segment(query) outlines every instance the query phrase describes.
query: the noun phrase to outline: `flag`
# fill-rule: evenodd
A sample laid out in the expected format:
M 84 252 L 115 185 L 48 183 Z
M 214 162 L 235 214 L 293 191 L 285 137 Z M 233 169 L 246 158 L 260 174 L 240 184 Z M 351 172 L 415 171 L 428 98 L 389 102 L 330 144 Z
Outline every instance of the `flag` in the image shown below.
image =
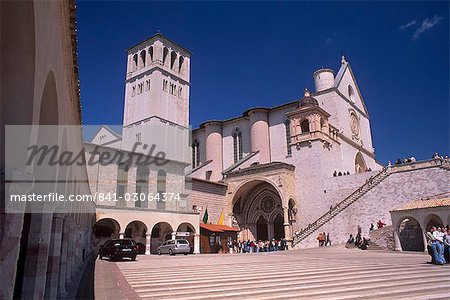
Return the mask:
M 222 211 L 219 218 L 217 225 L 224 225 L 224 216 L 223 209 Z
M 203 218 L 203 223 L 206 224 L 207 224 L 208 220 L 208 212 L 206 207 L 205 212 Z

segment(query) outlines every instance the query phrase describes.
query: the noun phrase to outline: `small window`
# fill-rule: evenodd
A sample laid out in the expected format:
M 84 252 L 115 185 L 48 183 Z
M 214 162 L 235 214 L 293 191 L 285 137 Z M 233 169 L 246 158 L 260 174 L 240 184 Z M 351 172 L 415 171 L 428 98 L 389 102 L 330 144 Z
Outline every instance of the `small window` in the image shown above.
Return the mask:
M 167 80 L 163 80 L 163 91 L 167 92 L 168 82 Z
M 284 122 L 285 128 L 286 139 L 287 151 L 287 155 L 290 156 L 292 155 L 291 139 L 290 128 L 290 121 L 289 119 Z
M 168 53 L 169 51 L 167 47 L 164 47 L 163 50 L 163 64 L 164 66 L 167 60 Z
M 177 57 L 177 55 L 173 50 L 171 53 L 171 59 L 170 68 L 173 69 L 174 69 L 175 62 Z
M 179 87 L 178 92 L 178 97 L 181 98 L 182 98 L 182 87 Z
M 306 133 L 310 132 L 310 125 L 308 120 L 306 119 L 302 121 L 301 121 L 300 125 L 302 134 L 303 133 Z
M 210 180 L 212 173 L 212 171 L 210 170 L 208 171 L 206 171 L 205 179 L 208 180 Z
M 143 91 L 143 83 L 139 83 L 141 84 L 138 84 L 138 94 L 141 94 Z
M 354 103 L 355 101 L 354 97 L 355 99 L 355 97 L 353 88 L 349 85 L 348 88 L 349 99 Z
M 134 97 L 136 93 L 136 86 L 133 86 L 132 89 L 131 96 Z
M 150 79 L 149 79 L 147 80 L 146 81 L 146 85 L 145 89 L 146 91 L 150 90 Z
M 141 142 L 141 133 L 137 133 L 136 136 L 136 140 L 137 142 Z
M 179 60 L 178 72 L 181 73 L 183 64 L 184 63 L 184 59 L 182 55 L 181 57 L 180 55 Z

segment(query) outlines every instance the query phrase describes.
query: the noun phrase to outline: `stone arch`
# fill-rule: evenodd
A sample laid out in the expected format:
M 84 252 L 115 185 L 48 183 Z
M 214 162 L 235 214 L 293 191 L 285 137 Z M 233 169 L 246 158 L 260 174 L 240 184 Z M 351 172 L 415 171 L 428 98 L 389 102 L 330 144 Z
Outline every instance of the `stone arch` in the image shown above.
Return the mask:
M 413 251 L 424 252 L 425 246 L 423 240 L 423 234 L 422 229 L 419 222 L 415 218 L 407 216 L 409 217 L 404 217 L 400 219 L 396 227 L 398 234 L 402 250 L 405 251 Z
M 153 226 L 151 233 L 150 252 L 152 254 L 156 254 L 157 252 L 158 247 L 166 241 L 172 238 L 172 234 L 173 230 L 171 225 L 169 223 L 165 222 L 159 222 Z
M 146 59 L 147 53 L 145 49 L 141 51 L 139 55 L 139 64 L 140 64 L 139 68 L 142 68 L 146 66 Z
M 171 51 L 170 60 L 170 69 L 174 69 L 175 63 L 176 62 L 177 54 L 175 51 Z
M 429 214 L 424 218 L 424 222 L 425 228 L 427 231 L 432 227 L 430 226 L 441 227 L 445 225 L 441 218 L 436 214 Z
M 137 243 L 138 247 L 138 254 L 145 254 L 146 237 L 148 230 L 147 226 L 142 222 L 142 221 L 137 220 L 130 222 L 126 227 L 124 233 L 124 238 L 129 238 L 133 240 Z
M 176 231 L 179 232 L 188 232 L 191 234 L 188 236 L 182 236 L 178 237 L 177 235 L 177 238 L 181 238 L 185 239 L 189 242 L 191 250 L 191 254 L 193 252 L 194 248 L 194 236 L 196 232 L 195 227 L 191 224 L 187 222 L 182 222 L 184 223 L 179 224 Z
M 93 227 L 93 232 L 94 236 L 98 239 L 112 239 L 119 238 L 120 229 L 121 229 L 119 222 L 117 220 L 110 218 L 102 218 L 95 223 Z
M 310 132 L 310 123 L 308 119 L 306 118 L 300 121 L 300 124 L 301 134 Z
M 366 172 L 367 168 L 366 162 L 365 161 L 361 153 L 362 152 L 358 152 L 355 157 L 355 173 L 359 173 Z
M 284 218 L 283 211 L 284 207 L 282 194 L 277 185 L 270 180 L 265 178 L 258 179 L 248 180 L 242 183 L 237 187 L 229 209 L 233 212 L 233 217 L 239 226 L 241 231 L 239 237 L 241 240 L 254 239 L 270 239 L 274 238 L 274 225 L 273 221 L 279 214 L 283 219 L 282 223 L 283 229 L 283 234 L 279 234 L 284 238 L 284 224 L 288 223 Z M 263 227 L 263 218 L 267 224 L 267 234 Z

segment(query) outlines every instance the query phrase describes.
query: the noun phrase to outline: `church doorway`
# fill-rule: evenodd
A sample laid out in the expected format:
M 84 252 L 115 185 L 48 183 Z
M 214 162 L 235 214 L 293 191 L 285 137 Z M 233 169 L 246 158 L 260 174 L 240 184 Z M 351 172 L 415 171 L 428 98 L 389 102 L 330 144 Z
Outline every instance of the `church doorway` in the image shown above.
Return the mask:
M 285 228 L 285 224 L 290 227 L 289 220 L 284 220 L 284 212 L 281 198 L 276 188 L 268 182 L 261 180 L 256 180 L 247 183 L 240 187 L 233 200 L 233 219 L 234 225 L 238 225 L 241 230 L 239 234 L 238 239 L 242 241 L 247 240 L 270 240 L 275 239 L 279 240 L 285 238 L 285 231 L 290 232 L 290 228 Z
M 284 238 L 285 237 L 284 230 L 284 225 L 283 217 L 280 215 L 282 214 L 277 214 L 277 215 L 274 220 L 273 224 L 274 228 L 274 237 L 276 240 L 280 240 Z
M 268 226 L 267 222 L 264 218 L 263 216 L 260 216 L 257 222 L 256 231 L 257 233 L 256 240 L 264 240 L 262 241 L 268 240 Z

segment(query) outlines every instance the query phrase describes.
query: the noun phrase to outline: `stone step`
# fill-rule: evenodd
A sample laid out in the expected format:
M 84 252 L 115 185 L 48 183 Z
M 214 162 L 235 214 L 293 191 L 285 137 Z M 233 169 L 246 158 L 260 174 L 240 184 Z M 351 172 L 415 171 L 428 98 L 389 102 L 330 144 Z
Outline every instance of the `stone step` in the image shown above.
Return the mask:
M 172 273 L 153 272 L 151 273 L 144 272 L 139 276 L 127 274 L 127 272 L 122 271 L 128 280 L 134 283 L 140 282 L 144 282 L 155 285 L 164 284 L 168 284 L 172 282 L 182 283 L 185 282 L 191 283 L 196 282 L 199 280 L 206 280 L 211 281 L 215 280 L 220 281 L 224 281 L 230 276 L 237 279 L 242 278 L 248 278 L 255 277 L 267 270 L 267 266 L 259 270 L 248 268 L 246 268 L 246 274 L 236 273 L 233 265 L 228 271 L 202 270 L 201 273 L 183 272 L 177 274 L 175 279 Z M 329 266 L 325 265 L 321 266 L 314 265 L 295 265 L 291 268 L 280 268 L 276 275 L 279 276 L 286 274 L 314 275 L 320 273 L 324 275 L 348 272 L 357 272 L 362 268 L 357 266 Z M 374 273 L 379 271 L 384 272 L 389 271 L 393 268 L 388 265 L 365 265 L 364 270 L 369 267 Z M 404 268 L 410 272 L 425 272 L 428 270 L 428 266 L 411 267 L 407 266 Z
M 226 278 L 226 281 L 219 282 L 214 284 L 209 280 L 205 282 L 186 284 L 176 284 L 176 286 L 168 285 L 153 286 L 149 289 L 147 285 L 143 285 L 147 288 L 142 288 L 142 285 L 130 284 L 136 292 L 141 293 L 151 292 L 153 296 L 158 297 L 174 296 L 179 295 L 184 295 L 187 288 L 191 292 L 200 292 L 206 289 L 210 290 L 214 288 L 221 290 L 241 289 L 242 286 L 255 288 L 257 285 L 263 288 L 268 285 L 273 285 L 286 284 L 286 281 L 291 282 L 287 284 L 294 282 L 297 284 L 305 284 L 320 283 L 326 285 L 331 282 L 335 284 L 339 282 L 345 283 L 346 281 L 359 280 L 366 278 L 371 279 L 377 279 L 385 278 L 385 274 L 386 270 L 382 270 L 378 272 L 374 272 L 368 273 L 363 271 L 353 272 L 350 270 L 344 273 L 340 272 L 333 275 L 324 276 L 324 274 L 318 273 L 315 275 L 309 275 L 306 279 L 304 275 L 280 276 L 276 275 L 272 277 L 268 276 L 261 278 L 261 276 L 265 276 L 265 274 L 259 274 L 259 276 L 251 280 L 249 279 L 236 280 L 233 277 L 230 283 L 230 278 Z M 401 271 L 389 270 L 391 275 L 407 277 L 411 274 L 411 271 Z M 424 273 L 424 275 L 433 275 L 432 271 L 431 273 Z
M 180 299 L 189 300 L 212 299 L 219 299 L 225 297 L 236 297 L 248 299 L 253 296 L 259 299 L 264 296 L 272 295 L 281 298 L 286 293 L 296 292 L 297 297 L 325 296 L 326 295 L 341 296 L 345 296 L 351 293 L 365 295 L 378 291 L 390 289 L 393 293 L 398 290 L 403 290 L 407 287 L 416 287 L 421 286 L 426 288 L 432 285 L 436 285 L 436 281 L 443 278 L 444 274 L 438 274 L 425 278 L 418 274 L 414 276 L 408 276 L 394 279 L 387 278 L 372 280 L 355 280 L 352 282 L 340 283 L 328 283 L 324 285 L 317 283 L 312 284 L 308 283 L 298 286 L 291 282 L 260 287 L 247 286 L 244 288 L 241 286 L 233 290 L 217 289 L 210 289 L 199 291 L 193 294 L 190 288 L 188 296 L 185 290 L 182 294 L 176 295 L 168 295 L 163 299 Z M 138 294 L 143 298 L 154 297 L 153 293 L 147 294 Z M 444 285 L 441 281 L 438 285 Z

